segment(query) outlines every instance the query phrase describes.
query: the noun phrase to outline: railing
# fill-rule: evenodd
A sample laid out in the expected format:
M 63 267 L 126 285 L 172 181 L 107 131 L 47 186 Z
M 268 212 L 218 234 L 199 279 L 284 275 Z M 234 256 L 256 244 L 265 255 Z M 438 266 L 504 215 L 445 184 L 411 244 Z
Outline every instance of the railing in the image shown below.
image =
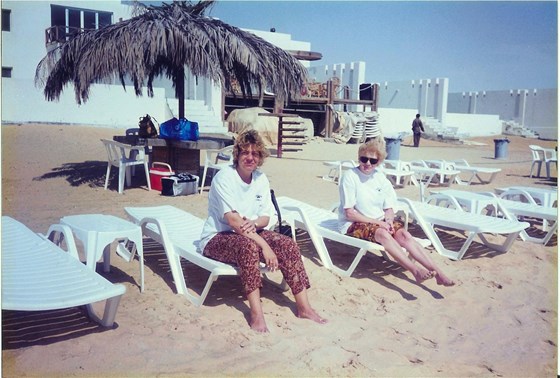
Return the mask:
M 45 35 L 46 45 L 54 43 L 61 43 L 67 41 L 70 37 L 89 29 L 84 29 L 76 27 L 72 27 L 62 26 L 53 26 L 45 30 Z

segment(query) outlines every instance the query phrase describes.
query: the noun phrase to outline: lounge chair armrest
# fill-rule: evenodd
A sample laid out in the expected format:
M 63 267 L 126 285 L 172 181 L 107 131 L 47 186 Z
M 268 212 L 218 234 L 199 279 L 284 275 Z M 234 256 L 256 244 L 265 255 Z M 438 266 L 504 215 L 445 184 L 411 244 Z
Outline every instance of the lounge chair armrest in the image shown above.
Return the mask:
M 49 227 L 46 236 L 42 234 L 37 234 L 44 239 L 60 247 L 60 243 L 55 242 L 55 236 L 57 232 L 62 235 L 66 241 L 67 248 L 67 252 L 73 257 L 77 260 L 80 261 L 74 237 L 71 228 L 65 225 L 59 224 L 54 224 Z
M 508 189 L 501 193 L 499 197 L 499 198 L 506 199 L 513 196 L 520 196 L 526 199 L 529 203 L 533 205 L 537 205 L 537 204 L 532 196 L 526 191 L 522 189 L 514 188 L 508 188 Z
M 424 202 L 429 204 L 431 200 L 444 200 L 453 205 L 455 209 L 459 210 L 460 211 L 464 211 L 462 207 L 459 203 L 455 197 L 442 193 L 435 193 L 430 195 L 429 195 Z
M 495 193 L 491 192 L 477 192 L 477 194 L 479 194 L 495 198 L 497 198 L 495 199 L 499 198 Z

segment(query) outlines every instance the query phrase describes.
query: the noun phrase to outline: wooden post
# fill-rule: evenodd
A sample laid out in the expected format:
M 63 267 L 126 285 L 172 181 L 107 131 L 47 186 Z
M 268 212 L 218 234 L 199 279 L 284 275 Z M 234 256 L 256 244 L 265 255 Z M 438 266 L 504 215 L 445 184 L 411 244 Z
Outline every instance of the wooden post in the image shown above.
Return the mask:
M 334 88 L 333 81 L 329 80 L 327 83 L 327 99 L 326 114 L 325 137 L 330 139 L 332 131 L 332 113 L 334 104 Z
M 378 108 L 378 96 L 379 86 L 377 83 L 373 83 L 372 86 L 371 90 L 372 92 L 372 110 L 376 112 L 377 112 Z
M 178 100 L 178 113 L 179 119 L 184 118 L 185 114 L 184 103 L 185 105 L 185 88 L 184 84 L 185 78 L 184 71 L 184 67 L 182 67 L 176 71 L 175 74 L 176 97 Z

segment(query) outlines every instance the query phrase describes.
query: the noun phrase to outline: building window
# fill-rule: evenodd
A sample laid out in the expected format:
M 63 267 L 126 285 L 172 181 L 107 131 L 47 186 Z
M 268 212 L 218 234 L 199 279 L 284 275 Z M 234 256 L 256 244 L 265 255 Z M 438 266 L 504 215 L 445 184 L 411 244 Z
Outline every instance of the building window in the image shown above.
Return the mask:
M 69 7 L 58 5 L 51 5 L 51 26 L 46 33 L 46 43 L 57 42 L 62 42 L 66 41 L 68 37 L 85 30 L 95 30 L 112 24 L 112 13 L 100 11 Z
M 2 77 L 5 78 L 11 78 L 12 76 L 12 67 L 2 67 Z
M 10 20 L 11 16 L 11 10 L 6 9 L 2 9 L 2 16 L 1 20 L 2 26 L 2 31 L 10 31 L 11 29 L 11 24 Z

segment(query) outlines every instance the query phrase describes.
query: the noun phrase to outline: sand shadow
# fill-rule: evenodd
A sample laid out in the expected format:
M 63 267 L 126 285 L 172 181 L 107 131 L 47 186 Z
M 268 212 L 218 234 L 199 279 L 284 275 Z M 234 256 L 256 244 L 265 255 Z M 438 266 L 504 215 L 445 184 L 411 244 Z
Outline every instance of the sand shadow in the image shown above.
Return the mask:
M 239 276 L 220 276 L 217 281 L 213 284 L 203 304 L 210 307 L 225 304 L 233 307 L 245 309 L 247 307 L 243 304 L 244 296 Z M 150 238 L 144 238 L 143 247 L 145 269 L 147 268 L 151 270 L 163 280 L 171 292 L 177 293 L 176 287 L 166 253 L 162 245 Z M 188 291 L 194 295 L 200 295 L 204 289 L 210 274 L 207 270 L 192 263 L 181 257 L 180 262 Z
M 422 284 L 418 284 L 400 265 L 395 262 L 386 260 L 381 256 L 380 252 L 368 253 L 362 258 L 350 277 L 342 277 L 345 279 L 369 279 L 381 285 L 390 290 L 397 291 L 405 300 L 416 300 L 417 297 L 398 286 L 382 278 L 387 276 L 392 275 L 410 283 L 419 286 L 428 292 L 436 299 L 441 299 L 444 297 L 439 293 L 429 288 Z M 328 250 L 333 264 L 340 269 L 346 270 L 355 258 L 358 248 L 352 247 L 335 241 L 325 240 L 325 244 Z M 297 241 L 301 251 L 302 255 L 310 261 L 323 269 L 325 269 L 306 231 L 297 230 Z
M 464 233 L 454 229 L 437 226 L 435 231 L 444 247 L 449 250 L 456 251 L 460 250 L 464 243 L 467 237 Z M 462 258 L 464 260 L 482 258 L 493 258 L 504 254 L 508 252 L 500 252 L 493 249 L 480 242 L 475 239 L 470 245 Z M 410 223 L 408 231 L 414 236 L 420 238 L 427 239 L 427 237 L 419 226 L 413 223 Z M 498 242 L 501 242 L 506 238 L 501 235 L 496 237 L 499 238 Z M 427 249 L 433 250 L 433 246 Z
M 107 161 L 84 161 L 86 162 L 74 163 L 66 163 L 59 167 L 54 168 L 49 172 L 37 177 L 33 177 L 33 181 L 39 181 L 56 178 L 64 177 L 70 185 L 75 187 L 88 184 L 91 188 L 104 187 L 106 170 L 107 170 Z M 118 168 L 111 170 L 110 182 L 116 181 L 112 179 L 118 175 Z
M 71 339 L 94 333 L 99 333 L 118 328 L 117 322 L 111 327 L 104 327 L 95 322 L 88 317 L 85 306 L 64 309 L 43 311 L 2 311 L 2 349 L 5 350 L 24 348 L 37 345 L 48 345 L 62 341 Z

